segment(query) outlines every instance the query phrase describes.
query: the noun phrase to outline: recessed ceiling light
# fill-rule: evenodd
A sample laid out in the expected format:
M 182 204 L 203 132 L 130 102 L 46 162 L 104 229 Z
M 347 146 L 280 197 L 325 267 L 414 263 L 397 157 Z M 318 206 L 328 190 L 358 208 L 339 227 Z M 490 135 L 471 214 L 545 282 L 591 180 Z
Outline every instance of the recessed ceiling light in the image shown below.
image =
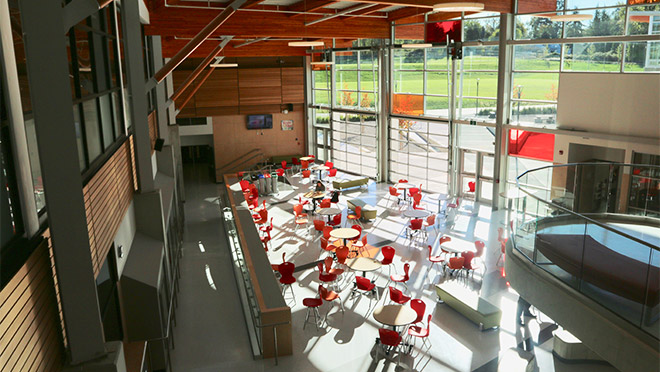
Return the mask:
M 225 68 L 238 67 L 238 64 L 236 63 L 214 63 L 209 65 L 211 66 L 209 67 L 220 68 Z
M 590 20 L 594 17 L 593 16 L 592 14 L 583 14 L 578 13 L 574 14 L 564 14 L 552 15 L 548 17 L 551 21 L 556 22 L 568 22 L 575 21 Z
M 476 11 L 476 12 L 484 10 L 485 7 L 483 3 L 469 2 L 450 2 L 446 3 L 441 3 L 433 5 L 434 11 L 449 12 L 461 12 Z
M 429 48 L 433 46 L 431 43 L 412 43 L 410 44 L 402 44 L 401 47 L 404 48 L 414 49 L 419 48 Z
M 288 46 L 293 47 L 306 47 L 325 46 L 324 42 L 320 41 L 294 41 L 288 43 Z

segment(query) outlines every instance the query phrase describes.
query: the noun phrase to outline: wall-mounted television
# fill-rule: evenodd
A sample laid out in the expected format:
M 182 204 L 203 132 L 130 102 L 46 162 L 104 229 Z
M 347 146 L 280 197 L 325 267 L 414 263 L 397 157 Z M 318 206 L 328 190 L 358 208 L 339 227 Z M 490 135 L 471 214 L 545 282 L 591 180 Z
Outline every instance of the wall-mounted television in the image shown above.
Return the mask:
M 247 115 L 247 129 L 269 129 L 273 128 L 272 114 L 265 114 L 263 115 Z

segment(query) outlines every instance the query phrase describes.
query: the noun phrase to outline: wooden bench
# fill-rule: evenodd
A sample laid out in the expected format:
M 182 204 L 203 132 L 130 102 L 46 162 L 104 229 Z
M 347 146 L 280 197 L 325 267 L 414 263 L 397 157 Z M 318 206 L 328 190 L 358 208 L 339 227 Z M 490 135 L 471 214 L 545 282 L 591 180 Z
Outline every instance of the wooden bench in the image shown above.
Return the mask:
M 333 188 L 335 189 L 339 189 L 339 190 L 360 186 L 364 186 L 368 184 L 369 178 L 365 177 L 366 178 L 361 178 L 349 180 L 333 180 Z
M 444 302 L 449 306 L 479 326 L 480 330 L 482 330 L 499 327 L 501 318 L 501 310 L 497 307 L 484 299 L 480 298 L 478 294 L 471 292 L 465 287 L 450 282 L 436 285 L 436 291 L 440 300 Z
M 354 211 L 357 206 L 362 207 L 362 220 L 374 220 L 377 216 L 377 212 L 376 208 L 372 206 L 367 204 L 363 200 L 355 198 L 357 199 L 351 199 L 347 201 L 348 208 Z

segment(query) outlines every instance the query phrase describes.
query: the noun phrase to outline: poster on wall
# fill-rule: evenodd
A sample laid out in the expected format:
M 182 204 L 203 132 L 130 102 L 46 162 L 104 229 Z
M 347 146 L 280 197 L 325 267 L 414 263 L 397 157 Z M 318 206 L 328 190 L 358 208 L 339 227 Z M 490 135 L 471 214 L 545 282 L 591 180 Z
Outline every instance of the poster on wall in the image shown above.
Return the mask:
M 289 131 L 293 130 L 293 120 L 282 120 L 281 123 L 281 129 L 284 131 Z

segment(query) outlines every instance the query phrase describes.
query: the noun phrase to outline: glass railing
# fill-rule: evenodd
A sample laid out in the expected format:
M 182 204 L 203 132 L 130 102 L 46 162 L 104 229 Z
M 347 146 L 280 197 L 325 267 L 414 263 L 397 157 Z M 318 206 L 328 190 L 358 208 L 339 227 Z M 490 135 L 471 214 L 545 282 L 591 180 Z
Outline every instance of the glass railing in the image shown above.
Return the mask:
M 657 166 L 609 163 L 582 163 L 539 168 L 525 172 L 516 179 L 519 192 L 509 192 L 515 206 L 509 226 L 513 247 L 537 266 L 657 339 L 660 331 L 660 212 L 658 201 L 660 170 Z M 544 189 L 528 186 L 534 185 L 535 172 L 546 171 L 552 171 L 552 184 Z

